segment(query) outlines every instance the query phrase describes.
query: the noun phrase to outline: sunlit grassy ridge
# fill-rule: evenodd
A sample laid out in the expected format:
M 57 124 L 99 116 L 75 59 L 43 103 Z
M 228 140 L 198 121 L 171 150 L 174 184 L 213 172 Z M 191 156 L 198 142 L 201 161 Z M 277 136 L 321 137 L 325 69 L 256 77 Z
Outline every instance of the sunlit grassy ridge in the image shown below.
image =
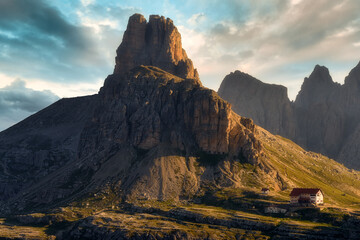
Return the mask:
M 265 153 L 268 157 L 267 162 L 276 169 L 287 184 L 287 189 L 279 194 L 289 194 L 293 187 L 316 188 L 320 188 L 324 192 L 325 198 L 325 203 L 334 204 L 343 207 L 360 208 L 360 172 L 348 169 L 341 164 L 320 154 L 306 151 L 288 139 L 278 136 L 273 136 L 261 129 L 259 136 L 261 138 Z

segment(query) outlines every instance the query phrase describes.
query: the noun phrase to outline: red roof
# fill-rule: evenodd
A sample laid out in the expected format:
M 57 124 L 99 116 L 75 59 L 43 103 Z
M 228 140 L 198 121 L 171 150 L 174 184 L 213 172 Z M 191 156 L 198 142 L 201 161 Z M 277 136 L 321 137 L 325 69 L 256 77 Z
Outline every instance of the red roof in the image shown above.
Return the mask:
M 294 188 L 290 194 L 290 196 L 298 196 L 302 194 L 307 194 L 314 195 L 312 194 L 316 195 L 319 191 L 322 192 L 321 189 L 317 188 Z

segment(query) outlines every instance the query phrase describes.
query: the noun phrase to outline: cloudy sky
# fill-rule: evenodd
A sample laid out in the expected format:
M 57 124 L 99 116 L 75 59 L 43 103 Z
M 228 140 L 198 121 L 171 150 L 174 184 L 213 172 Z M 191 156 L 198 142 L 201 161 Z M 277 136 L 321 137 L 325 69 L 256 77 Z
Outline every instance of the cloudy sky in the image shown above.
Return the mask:
M 304 78 L 310 74 L 316 64 L 328 66 L 335 81 L 342 83 L 346 75 L 360 61 L 360 2 L 356 0 L 199 0 L 167 0 L 161 1 L 149 0 L 0 0 L 0 130 L 4 129 L 62 97 L 71 97 L 96 93 L 107 75 L 113 71 L 115 51 L 121 41 L 129 16 L 135 13 L 143 13 L 147 18 L 151 14 L 159 14 L 173 19 L 182 36 L 184 48 L 198 70 L 203 84 L 208 87 L 217 90 L 224 76 L 235 70 L 241 70 L 265 82 L 285 85 L 288 89 L 290 99 L 294 99 Z

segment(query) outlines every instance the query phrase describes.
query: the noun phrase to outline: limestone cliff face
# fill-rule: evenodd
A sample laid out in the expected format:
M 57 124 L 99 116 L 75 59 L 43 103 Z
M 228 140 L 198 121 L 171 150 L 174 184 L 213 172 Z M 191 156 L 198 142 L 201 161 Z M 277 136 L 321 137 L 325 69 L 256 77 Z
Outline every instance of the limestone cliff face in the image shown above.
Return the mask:
M 235 112 L 242 116 L 252 118 L 255 123 L 265 128 L 271 132 L 282 135 L 291 139 L 295 134 L 296 119 L 293 111 L 293 107 L 287 95 L 287 89 L 283 86 L 272 84 L 266 84 L 247 74 L 239 71 L 236 71 L 226 76 L 222 82 L 218 91 L 219 95 L 220 96 L 231 103 Z
M 344 139 L 345 125 L 345 115 L 339 104 L 338 100 L 341 87 L 339 84 L 333 82 L 328 69 L 317 65 L 309 77 L 305 79 L 300 91 L 294 103 L 296 109 L 298 122 L 298 133 L 296 137 L 296 141 L 311 150 L 319 152 L 327 155 L 330 157 L 335 158 L 339 152 L 342 143 L 338 140 Z
M 238 155 L 240 148 L 233 148 L 230 142 L 234 145 L 239 143 L 229 137 L 232 128 L 239 127 L 239 131 L 248 136 L 253 129 L 248 130 L 241 122 L 241 118 L 235 120 L 232 116 L 230 105 L 219 97 L 214 91 L 201 87 L 195 79 L 181 79 L 158 68 L 147 66 L 139 66 L 131 71 L 126 75 L 112 75 L 107 78 L 104 85 L 99 94 L 102 101 L 90 125 L 84 130 L 84 141 L 94 138 L 87 136 L 88 132 L 94 133 L 94 137 L 102 137 L 96 141 L 104 144 L 108 142 L 115 142 L 119 144 L 129 143 L 141 149 L 148 150 L 162 143 L 166 143 L 173 147 L 189 153 L 200 151 L 217 154 L 233 154 Z M 240 154 L 245 154 L 247 159 L 256 160 L 256 156 L 247 155 L 243 152 Z M 255 139 L 250 137 L 249 140 L 257 144 Z M 253 128 L 250 123 L 248 128 Z M 94 147 L 91 142 L 90 148 Z
M 219 90 L 219 95 L 233 104 L 234 110 L 238 113 L 253 119 L 257 123 L 275 134 L 279 134 L 289 138 L 309 150 L 321 153 L 336 159 L 340 162 L 345 164 L 349 167 L 359 169 L 360 157 L 357 150 L 357 146 L 360 139 L 358 133 L 360 118 L 360 62 L 350 73 L 346 78 L 344 85 L 333 82 L 328 69 L 325 67 L 317 65 L 309 77 L 305 79 L 300 91 L 294 103 L 290 103 L 284 90 L 280 91 L 274 89 L 285 89 L 284 87 L 265 84 L 245 74 L 230 74 L 224 80 Z M 269 93 L 275 93 L 269 97 Z
M 346 139 L 344 143 L 342 144 L 341 149 L 338 156 L 338 159 L 347 166 L 350 166 L 355 169 L 360 169 L 360 124 L 357 124 L 357 126 L 349 135 Z
M 351 127 L 352 130 L 354 126 L 355 125 L 360 122 L 358 121 L 360 113 L 360 62 L 359 62 L 356 67 L 351 70 L 349 74 L 345 79 L 344 84 L 342 87 L 341 91 L 341 95 L 339 96 L 339 100 L 343 106 L 345 108 L 347 113 L 352 120 L 352 121 L 348 123 Z
M 323 104 L 325 101 L 330 102 L 335 100 L 331 96 L 339 89 L 340 85 L 333 82 L 328 69 L 323 66 L 316 65 L 313 71 L 309 77 L 304 79 L 301 89 L 296 98 L 295 102 L 298 107 L 308 108 L 314 105 L 319 104 Z
M 125 73 L 137 66 L 142 65 L 149 65 L 158 67 L 170 73 L 182 78 L 192 78 L 199 79 L 196 69 L 194 69 L 192 61 L 188 58 L 186 52 L 182 47 L 181 36 L 171 19 L 156 15 L 151 15 L 148 23 L 141 14 L 135 14 L 130 17 L 127 28 L 124 34 L 122 43 L 117 50 L 116 63 L 114 73 L 121 74 Z
M 359 147 L 360 139 L 360 61 L 355 68 L 350 71 L 349 75 L 345 78 L 345 82 L 342 88 L 341 94 L 340 96 L 338 108 L 340 108 L 344 111 L 346 115 L 345 122 L 345 136 L 344 141 L 339 154 L 338 158 L 348 166 L 352 166 L 356 169 L 360 169 L 360 151 L 359 153 L 360 145 Z

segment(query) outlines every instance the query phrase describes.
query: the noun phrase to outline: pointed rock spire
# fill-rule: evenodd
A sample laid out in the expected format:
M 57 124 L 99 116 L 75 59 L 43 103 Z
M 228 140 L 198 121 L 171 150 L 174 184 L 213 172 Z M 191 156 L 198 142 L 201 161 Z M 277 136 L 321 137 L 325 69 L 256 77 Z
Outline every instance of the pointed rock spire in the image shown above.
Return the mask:
M 308 82 L 315 82 L 329 83 L 333 83 L 333 81 L 330 75 L 328 68 L 324 66 L 316 65 L 313 71 L 309 77 L 308 80 Z
M 306 107 L 319 102 L 323 102 L 327 99 L 331 97 L 332 93 L 339 85 L 333 81 L 330 75 L 328 68 L 324 67 L 325 66 L 316 65 L 313 71 L 308 78 L 305 78 L 300 91 L 295 100 L 295 105 L 301 107 Z
M 348 76 L 345 79 L 345 87 L 352 88 L 352 89 L 357 88 L 355 89 L 360 89 L 360 61 L 350 72 Z
M 116 65 L 114 71 L 114 73 L 122 74 L 140 65 L 148 65 L 155 66 L 182 78 L 192 78 L 199 79 L 198 74 L 196 69 L 194 69 L 192 61 L 187 56 L 186 52 L 182 47 L 181 36 L 171 19 L 156 15 L 151 15 L 148 23 L 142 14 L 135 14 L 129 18 L 127 29 L 124 34 L 122 44 L 117 48 Z

